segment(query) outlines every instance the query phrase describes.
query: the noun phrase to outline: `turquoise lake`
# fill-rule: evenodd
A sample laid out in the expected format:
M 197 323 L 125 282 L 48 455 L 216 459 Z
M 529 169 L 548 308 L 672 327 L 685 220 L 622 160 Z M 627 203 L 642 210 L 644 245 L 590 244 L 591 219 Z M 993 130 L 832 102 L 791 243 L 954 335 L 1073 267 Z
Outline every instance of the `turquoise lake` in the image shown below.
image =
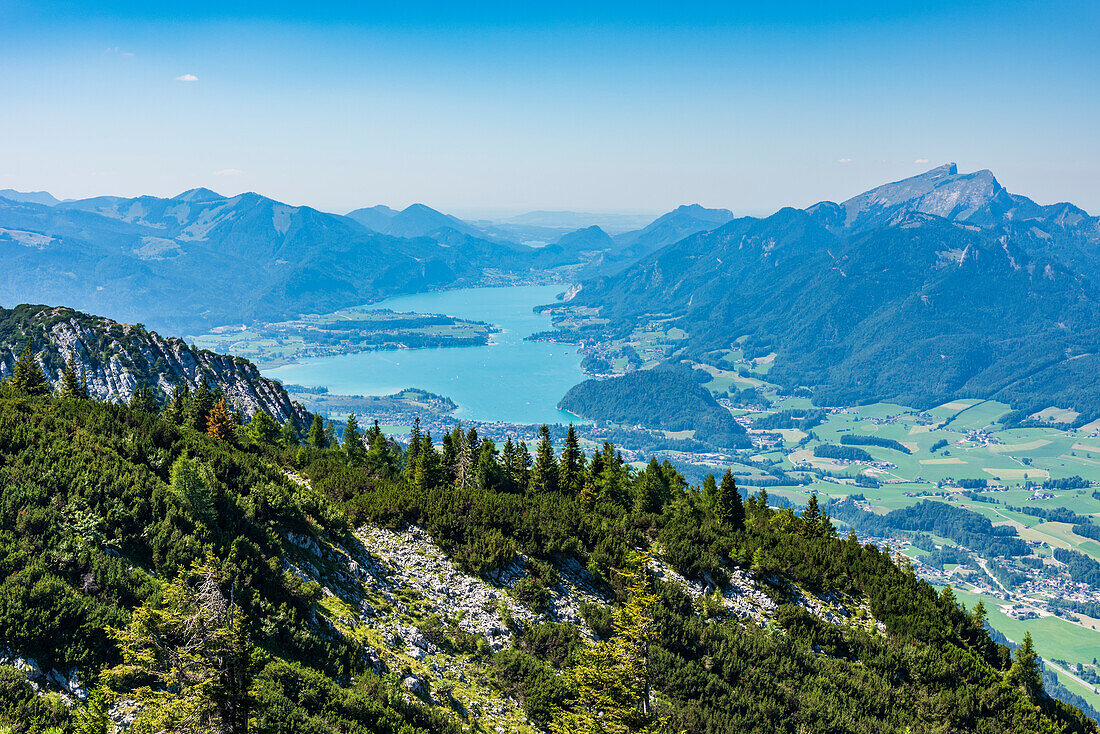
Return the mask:
M 550 303 L 565 289 L 561 285 L 474 288 L 394 297 L 363 308 L 441 314 L 491 323 L 504 330 L 492 336 L 492 344 L 474 347 L 410 349 L 366 352 L 305 360 L 264 371 L 265 375 L 287 383 L 324 387 L 337 394 L 387 395 L 412 386 L 451 398 L 459 407 L 454 417 L 516 423 L 579 423 L 578 417 L 554 407 L 569 389 L 586 378 L 580 367 L 581 356 L 574 345 L 524 341 L 525 336 L 551 328 L 550 317 L 532 312 L 534 306 Z

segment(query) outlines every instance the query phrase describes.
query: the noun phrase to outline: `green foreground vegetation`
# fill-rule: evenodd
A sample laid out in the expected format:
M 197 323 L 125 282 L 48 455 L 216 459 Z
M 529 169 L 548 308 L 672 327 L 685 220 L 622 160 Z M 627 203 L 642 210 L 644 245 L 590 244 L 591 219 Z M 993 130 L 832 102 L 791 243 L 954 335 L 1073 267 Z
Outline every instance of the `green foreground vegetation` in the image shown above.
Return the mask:
M 513 646 L 495 653 L 458 628 L 424 628 L 489 672 L 498 688 L 520 701 L 530 722 L 554 731 L 798 732 L 805 731 L 900 732 L 1096 732 L 1094 721 L 1043 693 L 1034 656 L 1026 644 L 1014 657 L 987 636 L 983 608 L 965 611 L 950 593 L 941 594 L 879 548 L 840 538 L 813 500 L 801 515 L 768 507 L 764 490 L 743 501 L 731 474 L 695 489 L 667 461 L 632 470 L 610 444 L 586 457 L 571 437 L 558 456 L 544 433 L 533 453 L 508 441 L 502 448 L 460 428 L 437 439 L 415 428 L 405 450 L 371 426 L 362 437 L 350 418 L 340 445 L 318 417 L 304 440 L 263 415 L 240 427 L 221 400 L 201 411 L 181 396 L 162 416 L 154 403 L 114 406 L 68 394 L 52 396 L 28 367 L 0 387 L 0 633 L 11 654 L 33 657 L 43 669 L 78 670 L 91 692 L 85 703 L 35 692 L 16 669 L 3 668 L 0 722 L 16 732 L 105 732 L 109 711 L 132 706 L 135 731 L 285 732 L 454 731 L 483 725 L 431 696 L 406 694 L 391 674 L 372 674 L 368 645 L 329 620 L 332 606 L 317 579 L 300 577 L 286 565 L 292 533 L 298 542 L 352 543 L 352 530 L 364 523 L 396 529 L 415 522 L 467 573 L 490 577 L 523 553 L 529 571 L 509 593 L 537 613 L 562 561 L 579 560 L 609 602 L 582 608 L 593 641 L 568 624 L 514 623 Z M 775 606 L 763 625 L 724 610 L 721 589 L 730 589 L 734 571 L 759 578 Z M 652 574 L 649 558 L 720 591 L 694 599 L 682 586 Z M 842 617 L 828 622 L 804 604 L 807 593 L 827 601 Z

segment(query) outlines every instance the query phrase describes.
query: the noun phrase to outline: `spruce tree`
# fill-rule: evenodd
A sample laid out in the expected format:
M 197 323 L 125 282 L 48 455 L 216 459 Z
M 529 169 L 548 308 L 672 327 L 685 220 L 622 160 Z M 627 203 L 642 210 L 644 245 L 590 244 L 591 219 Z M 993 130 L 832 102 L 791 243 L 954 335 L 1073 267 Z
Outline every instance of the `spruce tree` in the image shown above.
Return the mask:
M 315 413 L 308 434 L 307 443 L 310 447 L 321 449 L 326 448 L 327 445 L 322 416 L 318 413 Z
M 86 400 L 90 398 L 90 394 L 88 384 L 88 379 L 87 370 L 82 367 L 79 391 L 77 395 L 78 398 Z
M 822 516 L 820 512 L 816 491 L 810 495 L 806 508 L 802 513 L 801 517 L 803 522 L 803 533 L 812 537 L 818 535 L 821 529 L 820 524 Z
M 280 445 L 284 448 L 289 448 L 299 446 L 300 440 L 297 429 L 294 424 L 294 420 L 291 416 L 283 425 L 280 432 L 279 441 Z
M 344 431 L 344 442 L 343 446 L 348 463 L 352 466 L 364 466 L 367 451 L 360 434 L 357 419 L 353 413 L 349 413 Z
M 440 455 L 435 451 L 430 432 L 426 432 L 421 440 L 416 465 L 415 483 L 422 489 L 431 489 L 439 485 L 442 473 Z
M 638 513 L 658 513 L 668 492 L 660 466 L 655 459 L 651 459 L 645 471 L 638 479 L 633 510 Z
M 182 381 L 174 385 L 171 397 L 165 411 L 165 416 L 168 420 L 177 425 L 183 425 L 187 418 L 189 410 L 190 394 L 190 389 L 186 382 Z
M 543 425 L 540 429 L 535 461 L 530 477 L 529 488 L 533 494 L 543 494 L 558 490 L 558 467 L 555 459 L 548 426 Z
M 197 388 L 188 402 L 187 409 L 186 424 L 192 428 L 203 433 L 207 433 L 207 417 L 214 404 L 214 397 L 210 391 L 205 378 L 200 376 Z
M 410 440 L 407 448 L 405 452 L 404 465 L 404 476 L 409 482 L 414 482 L 416 477 L 417 463 L 423 439 L 418 415 L 414 420 L 410 435 Z
M 60 390 L 61 397 L 72 399 L 80 398 L 81 388 L 80 381 L 76 371 L 74 358 L 71 354 L 63 371 Z
M 247 432 L 252 441 L 261 446 L 273 446 L 278 442 L 280 435 L 280 428 L 276 421 L 265 411 L 260 408 L 252 417 L 247 426 Z
M 155 395 L 153 388 L 147 386 L 136 388 L 133 392 L 129 403 L 129 407 L 138 411 L 153 414 L 159 414 L 160 407 Z
M 26 395 L 31 396 L 47 395 L 50 391 L 49 384 L 32 350 L 29 339 L 25 345 L 21 355 L 15 362 L 10 383 L 12 387 Z
M 224 397 L 222 397 L 212 407 L 207 418 L 207 435 L 220 440 L 227 441 L 233 438 L 236 424 L 236 420 L 229 410 Z
M 579 493 L 583 480 L 583 456 L 579 449 L 578 443 L 573 425 L 569 424 L 565 444 L 562 451 L 559 467 L 559 483 L 561 490 L 571 495 Z
M 718 493 L 717 484 L 713 473 L 708 473 L 704 479 L 701 492 L 704 500 L 708 503 L 713 506 L 717 503 Z
M 716 508 L 716 515 L 735 530 L 745 529 L 745 513 L 742 500 L 731 471 L 728 468 L 718 489 Z
M 1044 695 L 1038 656 L 1034 649 L 1031 635 L 1028 631 L 1014 653 L 1012 664 L 1006 675 L 1006 679 L 1009 684 L 1021 688 L 1033 703 L 1037 703 Z
M 325 421 L 324 428 L 326 447 L 335 449 L 340 447 L 340 443 L 337 437 L 335 423 L 331 420 Z

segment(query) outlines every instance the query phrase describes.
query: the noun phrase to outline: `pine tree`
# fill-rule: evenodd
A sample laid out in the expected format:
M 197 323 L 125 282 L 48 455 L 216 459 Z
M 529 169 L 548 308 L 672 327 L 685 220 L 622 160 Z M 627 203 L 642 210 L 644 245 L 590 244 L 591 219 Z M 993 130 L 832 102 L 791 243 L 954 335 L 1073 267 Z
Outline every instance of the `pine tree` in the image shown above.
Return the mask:
M 822 516 L 820 512 L 816 491 L 810 495 L 806 508 L 802 513 L 801 517 L 803 522 L 802 528 L 804 534 L 812 537 L 818 535 L 821 529 L 820 524 Z
M 410 435 L 410 440 L 407 448 L 405 452 L 404 467 L 404 475 L 407 480 L 411 482 L 415 482 L 417 467 L 417 463 L 420 452 L 422 441 L 422 432 L 418 415 L 414 420 Z
M 236 421 L 228 409 L 225 398 L 221 397 L 212 407 L 207 418 L 207 435 L 220 440 L 227 441 L 233 438 L 236 425 Z
M 280 427 L 274 419 L 265 411 L 260 408 L 252 417 L 247 426 L 247 432 L 250 439 L 257 444 L 263 446 L 273 446 L 278 442 L 280 435 Z
M 1033 703 L 1038 702 L 1044 695 L 1038 656 L 1034 649 L 1030 632 L 1026 632 L 1021 643 L 1015 650 L 1012 664 L 1006 675 L 1006 679 L 1009 684 L 1021 688 Z
M 440 455 L 435 451 L 430 432 L 426 432 L 421 440 L 416 465 L 415 483 L 422 489 L 431 489 L 439 485 L 442 472 L 441 468 Z
M 648 590 L 648 555 L 642 554 L 637 571 L 622 573 L 627 589 L 627 600 L 613 615 L 614 636 L 608 640 L 584 645 L 577 651 L 577 662 L 567 675 L 578 697 L 571 704 L 557 711 L 549 727 L 552 734 L 589 734 L 624 733 L 656 734 L 666 723 L 652 710 L 651 693 L 650 647 L 657 633 L 652 611 L 660 597 Z
M 153 414 L 159 414 L 159 406 L 153 388 L 149 387 L 139 387 L 134 390 L 129 403 L 129 407 L 138 411 Z
M 742 500 L 731 471 L 727 469 L 717 493 L 716 513 L 720 520 L 726 523 L 735 530 L 743 530 L 745 525 L 745 513 Z
M 535 461 L 530 477 L 529 490 L 534 494 L 542 494 L 557 491 L 558 487 L 558 467 L 555 459 L 548 426 L 543 425 L 540 429 Z
M 315 413 L 308 434 L 307 443 L 310 447 L 321 449 L 326 448 L 327 445 L 322 416 L 318 413 Z
M 650 461 L 644 473 L 639 477 L 635 496 L 634 509 L 635 513 L 654 513 L 659 512 L 668 494 L 668 490 L 660 467 L 655 458 Z
M 335 423 L 331 420 L 327 420 L 324 425 L 325 443 L 326 447 L 334 449 L 340 448 L 340 443 L 337 437 Z
M 473 471 L 475 460 L 475 452 L 478 447 L 470 442 L 467 435 L 462 430 L 460 425 L 455 430 L 451 444 L 454 455 L 453 474 L 455 486 L 461 489 L 465 489 L 471 485 L 473 477 Z M 476 442 L 476 432 L 474 436 Z
M 573 425 L 569 424 L 568 430 L 559 465 L 559 484 L 562 491 L 575 496 L 580 490 L 583 483 L 583 454 L 580 452 L 578 442 Z
M 368 433 L 371 437 L 370 447 L 366 454 L 364 462 L 366 467 L 371 474 L 378 477 L 388 478 L 396 474 L 396 460 L 389 443 L 381 431 L 372 429 Z
M 295 447 L 300 445 L 300 440 L 298 432 L 295 426 L 293 417 L 289 417 L 281 428 L 279 439 L 279 443 L 282 447 L 287 448 Z
M 87 370 L 82 367 L 81 372 L 80 387 L 77 396 L 78 398 L 86 400 L 90 398 Z
M 10 385 L 18 391 L 29 396 L 39 396 L 48 394 L 50 390 L 49 384 L 32 350 L 30 341 L 28 339 L 20 357 L 16 360 L 10 380 Z
M 188 402 L 187 409 L 186 423 L 192 428 L 203 433 L 207 433 L 207 418 L 214 404 L 214 397 L 211 393 L 204 377 L 200 376 L 197 388 Z
M 76 371 L 74 357 L 70 356 L 63 371 L 60 390 L 60 395 L 65 398 L 75 399 L 80 397 L 81 389 L 80 381 Z
M 177 425 L 183 425 L 187 418 L 189 412 L 190 390 L 186 382 L 180 382 L 175 385 L 170 399 L 168 405 L 165 410 L 165 416 L 168 420 Z
M 704 501 L 712 506 L 716 506 L 718 499 L 718 490 L 716 481 L 713 473 L 708 473 L 704 479 L 701 492 Z
M 364 465 L 367 451 L 360 434 L 357 419 L 353 413 L 349 413 L 344 431 L 344 451 L 349 465 L 358 467 Z

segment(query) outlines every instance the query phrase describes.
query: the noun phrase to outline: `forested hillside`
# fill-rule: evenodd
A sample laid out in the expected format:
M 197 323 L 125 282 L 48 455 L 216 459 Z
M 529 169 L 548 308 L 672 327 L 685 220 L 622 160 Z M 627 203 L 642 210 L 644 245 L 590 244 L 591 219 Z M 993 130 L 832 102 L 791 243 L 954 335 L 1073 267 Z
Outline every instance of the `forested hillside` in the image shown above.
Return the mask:
M 764 492 L 744 499 L 730 475 L 691 488 L 668 462 L 633 470 L 610 445 L 585 456 L 571 432 L 559 454 L 545 432 L 532 454 L 509 440 L 503 447 L 460 428 L 436 438 L 415 428 L 407 449 L 349 419 L 341 446 L 315 421 L 304 441 L 260 412 L 248 426 L 235 426 L 221 404 L 206 413 L 204 434 L 175 415 L 47 393 L 33 364 L 25 363 L 0 388 L 0 636 L 9 665 L 0 666 L 0 724 L 16 732 L 105 732 L 110 721 L 128 717 L 134 731 L 243 732 L 387 732 L 513 730 L 652 732 L 1096 732 L 1095 723 L 1043 693 L 1036 657 L 1026 641 L 1014 656 L 987 636 L 982 608 L 966 611 L 874 546 L 839 537 L 813 500 L 801 515 L 769 507 Z
M 712 362 L 736 346 L 749 357 L 777 354 L 768 379 L 786 387 L 811 386 L 818 404 L 837 405 L 884 400 L 925 408 L 958 397 L 995 398 L 1031 412 L 1053 405 L 1071 409 L 1090 419 L 1100 415 L 1100 389 L 1090 377 L 1100 365 L 1100 293 L 1095 253 L 1100 237 L 1100 221 L 1069 205 L 1043 206 L 1004 191 L 988 171 L 964 175 L 950 165 L 866 193 L 840 205 L 825 201 L 806 210 L 784 209 L 765 219 L 741 218 L 668 246 L 619 274 L 585 282 L 570 303 L 595 308 L 611 324 L 593 326 L 574 337 L 621 338 L 657 318 L 688 333 L 679 354 Z

